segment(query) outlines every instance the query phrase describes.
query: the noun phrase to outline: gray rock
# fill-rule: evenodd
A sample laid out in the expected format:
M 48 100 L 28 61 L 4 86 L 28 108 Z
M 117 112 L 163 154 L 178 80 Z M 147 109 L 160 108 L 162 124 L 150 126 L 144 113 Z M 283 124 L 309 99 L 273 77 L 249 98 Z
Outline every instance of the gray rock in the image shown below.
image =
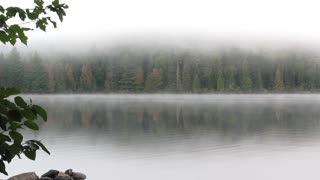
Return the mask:
M 72 169 L 69 169 L 64 172 L 70 176 L 72 176 L 73 173 Z
M 53 178 L 47 177 L 42 177 L 38 180 L 53 180 Z
M 72 176 L 74 180 L 82 180 L 86 179 L 86 175 L 79 172 L 73 172 Z
M 46 177 L 55 178 L 59 173 L 59 171 L 55 170 L 49 170 L 49 171 L 42 175 L 41 177 Z
M 12 177 L 7 180 L 37 180 L 38 178 L 38 176 L 34 173 L 36 172 L 30 172 L 26 173 L 23 173 Z
M 62 172 L 58 172 L 60 173 L 53 179 L 56 180 L 73 180 L 73 178 L 67 174 Z

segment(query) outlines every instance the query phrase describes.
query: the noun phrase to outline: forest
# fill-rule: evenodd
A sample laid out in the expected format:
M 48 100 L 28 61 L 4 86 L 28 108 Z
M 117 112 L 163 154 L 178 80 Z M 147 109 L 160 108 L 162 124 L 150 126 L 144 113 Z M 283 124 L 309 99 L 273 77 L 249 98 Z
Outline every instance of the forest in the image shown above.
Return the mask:
M 86 55 L 64 54 L 49 56 L 44 56 L 36 52 L 24 55 L 15 48 L 5 53 L 0 53 L 0 87 L 18 87 L 25 93 L 153 93 L 269 93 L 314 92 L 320 92 L 320 57 L 316 51 L 290 48 L 274 50 L 268 49 L 253 50 L 242 48 L 220 48 L 201 50 L 197 50 L 185 48 L 157 48 L 151 49 L 139 47 L 119 47 L 100 52 L 86 53 Z

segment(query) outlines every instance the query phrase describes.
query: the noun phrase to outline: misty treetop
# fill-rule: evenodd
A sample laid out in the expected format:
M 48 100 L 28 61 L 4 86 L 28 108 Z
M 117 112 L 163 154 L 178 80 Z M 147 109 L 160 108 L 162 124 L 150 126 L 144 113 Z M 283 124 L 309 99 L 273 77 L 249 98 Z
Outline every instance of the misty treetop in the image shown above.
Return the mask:
M 268 51 L 255 51 L 233 48 L 217 49 L 211 52 L 195 51 L 186 49 L 164 48 L 152 49 L 122 47 L 103 53 L 96 53 L 86 56 L 68 55 L 44 58 L 34 52 L 31 56 L 22 56 L 15 48 L 5 54 L 0 54 L 0 86 L 21 88 L 26 93 L 90 93 L 94 92 L 107 93 L 141 93 L 145 92 L 156 93 L 262 93 L 273 92 L 277 93 L 288 92 L 320 92 L 320 59 L 316 53 L 292 50 L 272 52 Z

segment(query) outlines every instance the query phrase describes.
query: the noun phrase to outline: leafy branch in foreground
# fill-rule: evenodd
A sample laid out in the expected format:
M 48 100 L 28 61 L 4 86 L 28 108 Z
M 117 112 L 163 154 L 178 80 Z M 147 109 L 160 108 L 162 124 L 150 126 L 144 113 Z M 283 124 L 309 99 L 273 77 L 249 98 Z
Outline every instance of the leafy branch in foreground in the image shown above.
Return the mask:
M 35 160 L 36 156 L 36 151 L 40 149 L 50 154 L 46 147 L 39 141 L 35 140 L 30 140 L 23 142 L 23 135 L 20 134 L 19 130 L 24 129 L 30 129 L 34 131 L 40 130 L 37 121 L 37 117 L 40 116 L 45 121 L 47 121 L 47 113 L 42 107 L 32 104 L 31 99 L 29 104 L 24 101 L 20 96 L 16 96 L 12 102 L 9 97 L 20 93 L 19 89 L 11 88 L 0 88 L 0 130 L 3 130 L 0 133 L 0 173 L 8 175 L 6 171 L 6 163 L 10 163 L 14 157 L 18 156 L 20 159 L 20 155 L 23 154 L 31 160 Z M 43 0 L 34 0 L 34 6 L 31 8 L 25 9 L 15 6 L 11 6 L 6 8 L 0 5 L 0 41 L 4 44 L 8 43 L 15 45 L 18 39 L 24 44 L 27 45 L 28 38 L 26 32 L 34 29 L 25 26 L 25 24 L 35 23 L 35 29 L 41 29 L 42 31 L 46 31 L 46 27 L 50 24 L 55 28 L 57 27 L 57 23 L 48 13 L 56 14 L 61 22 L 66 14 L 65 10 L 69 7 L 65 4 L 58 1 L 60 0 L 53 0 L 51 4 L 45 6 Z M 9 24 L 10 21 L 19 21 L 15 24 Z
M 35 131 L 39 130 L 38 121 L 37 121 L 39 116 L 45 121 L 47 121 L 47 114 L 45 110 L 41 107 L 32 103 L 31 99 L 29 103 L 25 102 L 24 99 L 19 96 L 15 96 L 14 102 L 8 100 L 9 97 L 20 93 L 19 89 L 11 88 L 0 88 L 0 128 L 2 131 L 0 134 L 0 173 L 8 175 L 6 171 L 6 163 L 10 163 L 13 158 L 17 157 L 21 158 L 20 154 L 23 154 L 31 160 L 35 160 L 36 156 L 36 151 L 41 149 L 47 153 L 50 154 L 47 148 L 43 145 L 41 141 L 34 140 L 30 140 L 24 141 L 23 137 L 18 130 L 29 129 Z
M 63 21 L 63 17 L 67 15 L 65 11 L 68 7 L 66 4 L 58 2 L 60 0 L 55 0 L 50 4 L 45 6 L 43 0 L 34 0 L 34 8 L 23 9 L 19 7 L 15 7 L 13 6 L 6 8 L 0 5 L 0 41 L 5 44 L 8 42 L 15 46 L 18 38 L 23 44 L 27 45 L 28 36 L 24 33 L 31 30 L 34 30 L 28 27 L 23 27 L 22 25 L 30 23 L 35 22 L 37 28 L 42 29 L 40 30 L 46 31 L 46 27 L 51 23 L 55 29 L 57 25 L 56 21 L 51 18 L 53 17 L 47 14 L 50 12 L 56 14 L 61 22 Z M 21 23 L 9 25 L 7 21 L 13 20 L 19 19 Z

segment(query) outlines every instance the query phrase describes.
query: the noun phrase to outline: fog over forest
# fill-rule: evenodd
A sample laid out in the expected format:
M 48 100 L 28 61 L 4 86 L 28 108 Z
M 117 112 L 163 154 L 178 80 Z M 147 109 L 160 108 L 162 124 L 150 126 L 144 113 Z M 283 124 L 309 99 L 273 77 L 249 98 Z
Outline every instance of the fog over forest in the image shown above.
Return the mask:
M 3 49 L 3 53 L 0 56 L 0 85 L 18 87 L 26 93 L 140 93 L 146 92 L 151 93 L 271 93 L 304 92 L 320 92 L 320 52 L 315 44 L 305 44 L 281 41 L 255 41 L 230 40 L 222 39 L 171 38 L 167 36 L 161 40 L 153 38 L 138 40 L 134 38 L 113 39 L 113 42 L 84 46 L 78 51 L 76 46 L 70 49 L 56 46 L 47 49 L 44 44 L 42 48 L 26 51 L 23 47 Z

